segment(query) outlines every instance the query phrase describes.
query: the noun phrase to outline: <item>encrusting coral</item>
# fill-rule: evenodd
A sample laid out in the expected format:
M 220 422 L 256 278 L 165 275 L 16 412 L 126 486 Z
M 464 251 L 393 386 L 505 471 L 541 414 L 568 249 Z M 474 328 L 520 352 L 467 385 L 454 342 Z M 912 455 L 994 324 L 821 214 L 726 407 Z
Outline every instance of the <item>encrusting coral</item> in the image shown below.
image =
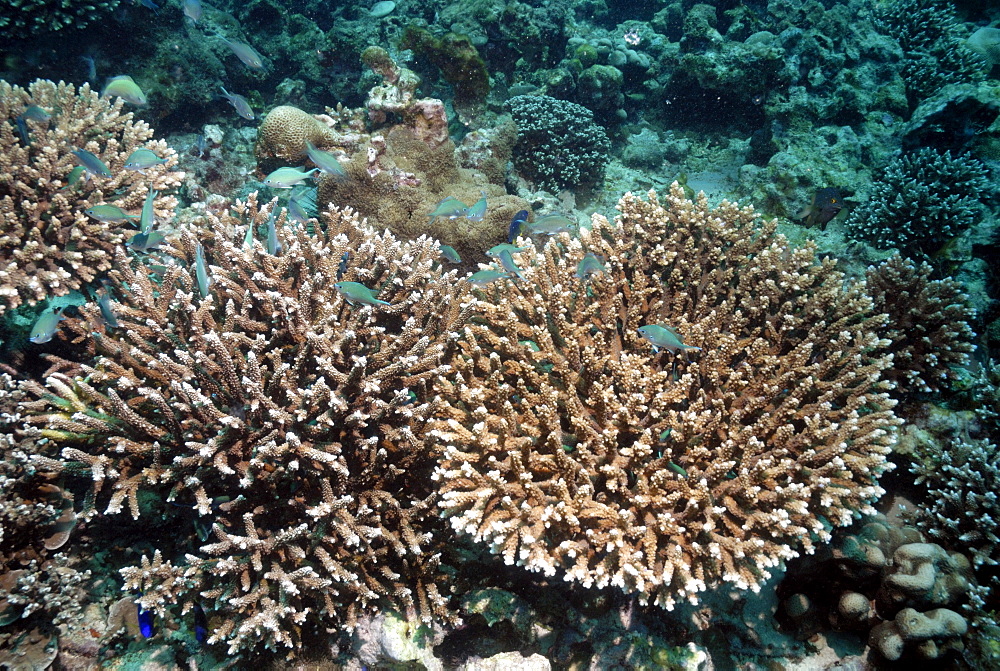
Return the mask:
M 153 140 L 153 131 L 146 122 L 133 119 L 132 112 L 122 113 L 122 99 L 111 102 L 100 97 L 85 84 L 78 90 L 72 85 L 39 79 L 25 89 L 0 80 L 0 136 L 0 311 L 69 293 L 111 268 L 115 248 L 130 238 L 136 227 L 124 221 L 98 221 L 83 213 L 91 206 L 109 204 L 137 215 L 150 188 L 161 193 L 153 202 L 157 217 L 166 217 L 177 206 L 177 199 L 163 192 L 179 186 L 185 174 L 175 171 L 177 153 L 162 140 Z M 80 163 L 71 152 L 79 148 L 97 155 L 111 171 L 112 177 L 79 178 L 72 186 L 68 183 L 71 171 Z M 124 169 L 125 161 L 135 149 L 147 148 L 168 161 L 140 172 Z M 24 120 L 31 143 L 26 146 L 17 131 L 17 120 L 32 104 L 53 115 L 48 122 Z
M 141 606 L 166 618 L 200 605 L 216 623 L 207 641 L 227 643 L 231 652 L 262 644 L 298 647 L 305 632 L 321 627 L 352 626 L 361 611 L 388 604 L 426 619 L 451 617 L 439 592 L 439 556 L 428 532 L 435 521 L 422 427 L 439 404 L 428 392 L 431 381 L 448 372 L 447 357 L 466 315 L 463 294 L 468 284 L 439 269 L 437 243 L 425 237 L 406 243 L 362 225 L 351 210 L 328 209 L 314 234 L 288 225 L 273 203 L 258 207 L 254 196 L 219 216 L 207 214 L 197 234 L 204 244 L 205 274 L 199 281 L 195 232 L 183 230 L 160 275 L 120 254 L 110 275 L 118 328 L 109 328 L 96 305 L 82 306 L 83 317 L 64 324 L 99 356 L 92 366 L 57 360 L 45 386 L 28 385 L 38 399 L 21 404 L 28 423 L 45 427 L 50 449 L 35 459 L 39 469 L 85 476 L 93 485 L 81 515 L 115 514 L 180 516 L 171 539 L 160 539 L 155 554 L 122 571 L 127 591 L 141 590 Z M 334 286 L 339 281 L 364 283 L 389 305 L 350 305 Z M 258 239 L 250 248 L 243 243 L 248 226 L 264 225 L 274 215 L 281 251 L 270 255 Z M 193 536 L 197 523 L 213 528 L 211 543 Z
M 85 209 L 109 203 L 137 216 L 149 189 L 160 192 L 153 205 L 158 218 L 167 216 L 176 206 L 176 198 L 163 192 L 180 185 L 184 174 L 176 171 L 177 153 L 161 140 L 153 140 L 149 125 L 122 111 L 123 101 L 102 99 L 85 84 L 77 90 L 72 84 L 38 80 L 25 89 L 0 80 L 0 152 L 0 313 L 26 302 L 30 304 L 77 289 L 111 268 L 114 251 L 136 231 L 127 221 L 99 221 L 85 214 Z M 89 151 L 103 161 L 113 175 L 109 178 L 96 176 L 69 184 L 70 175 L 79 162 L 71 152 L 78 149 Z M 167 161 L 141 172 L 124 169 L 125 161 L 136 148 L 146 148 Z M 37 106 L 52 116 L 47 122 L 22 118 L 30 106 Z M 18 117 L 24 123 L 30 143 L 26 144 L 18 132 Z
M 846 525 L 882 493 L 876 479 L 885 469 L 897 421 L 881 375 L 891 361 L 877 332 L 883 326 L 860 282 L 846 286 L 833 260 L 816 261 L 813 247 L 791 248 L 771 221 L 759 223 L 752 209 L 726 202 L 710 210 L 704 197 L 689 202 L 676 182 L 664 201 L 625 196 L 614 224 L 599 215 L 577 240 L 560 233 L 541 249 L 515 254 L 527 280 L 496 283 L 477 293 L 453 375 L 439 377 L 437 388 L 448 409 L 428 433 L 443 452 L 434 476 L 441 491 L 440 507 L 455 529 L 487 545 L 510 563 L 591 586 L 613 585 L 670 609 L 680 596 L 696 602 L 698 592 L 721 582 L 756 590 L 777 563 L 830 538 L 830 525 Z M 701 351 L 654 353 L 637 329 L 659 323 L 675 329 L 680 341 Z M 604 257 L 605 270 L 582 281 L 576 269 L 587 251 Z

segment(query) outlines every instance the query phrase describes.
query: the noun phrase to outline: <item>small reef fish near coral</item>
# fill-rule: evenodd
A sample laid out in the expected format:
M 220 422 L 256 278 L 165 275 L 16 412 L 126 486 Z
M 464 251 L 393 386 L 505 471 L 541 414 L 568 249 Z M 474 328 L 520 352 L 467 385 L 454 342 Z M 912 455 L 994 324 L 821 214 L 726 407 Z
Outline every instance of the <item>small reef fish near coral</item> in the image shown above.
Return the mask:
M 956 0 L 803 0 L 721 3 L 394 1 L 301 2 L 0 0 L 0 395 L 0 668 L 686 669 L 996 669 L 1000 642 L 1000 458 L 1000 289 L 992 270 L 1000 248 L 1000 7 Z

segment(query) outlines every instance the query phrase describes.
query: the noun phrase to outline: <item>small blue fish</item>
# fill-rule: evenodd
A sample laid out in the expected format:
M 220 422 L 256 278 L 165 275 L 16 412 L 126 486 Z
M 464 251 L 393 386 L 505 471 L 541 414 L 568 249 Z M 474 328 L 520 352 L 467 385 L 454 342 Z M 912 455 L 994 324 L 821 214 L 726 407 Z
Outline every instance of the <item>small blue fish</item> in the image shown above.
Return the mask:
M 334 284 L 334 286 L 350 305 L 358 304 L 369 305 L 390 305 L 390 303 L 376 298 L 372 290 L 360 283 L 347 281 L 342 281 Z
M 203 10 L 200 0 L 183 0 L 183 14 L 195 24 L 202 18 Z
M 527 251 L 531 248 L 527 247 L 518 247 L 515 245 L 507 243 L 503 243 L 496 245 L 484 253 L 489 257 L 498 259 L 501 252 L 506 251 L 512 254 Z
M 458 264 L 462 262 L 462 260 L 458 252 L 451 246 L 442 244 L 440 247 L 441 254 L 449 263 Z
M 277 236 L 276 227 L 276 220 L 277 208 L 273 208 L 267 223 L 267 236 L 266 245 L 268 253 L 273 256 L 277 256 L 282 251 L 282 246 Z
M 508 232 L 507 242 L 512 244 L 518 235 L 520 235 L 522 225 L 526 222 L 529 216 L 529 212 L 526 210 L 521 210 L 515 214 L 511 221 Z
M 660 348 L 676 353 L 682 351 L 699 351 L 703 348 L 684 344 L 680 336 L 671 328 L 661 324 L 648 325 L 638 328 L 638 333 L 645 339 L 652 343 L 654 352 L 658 352 Z
M 291 188 L 308 178 L 314 173 L 318 171 L 317 167 L 304 172 L 292 167 L 283 167 L 272 172 L 264 179 L 263 183 L 272 188 Z
M 234 108 L 241 117 L 247 120 L 254 120 L 255 116 L 253 111 L 245 97 L 238 94 L 230 94 L 224 87 L 220 85 L 223 95 Z
M 76 149 L 71 152 L 80 162 L 87 172 L 89 176 L 98 176 L 106 178 L 111 178 L 112 174 L 106 165 L 94 154 L 86 150 L 80 149 Z
M 338 159 L 334 154 L 316 148 L 311 142 L 307 141 L 306 144 L 308 157 L 321 172 L 328 174 L 338 179 L 342 179 L 346 177 L 346 173 Z
M 511 276 L 506 273 L 491 269 L 485 269 L 472 274 L 469 278 L 469 282 L 480 287 L 485 286 L 499 279 L 508 278 Z
M 532 235 L 555 235 L 559 233 L 566 232 L 574 233 L 577 230 L 578 224 L 564 215 L 554 213 L 540 217 L 527 227 Z
M 155 230 L 148 233 L 137 233 L 125 243 L 126 247 L 131 251 L 135 253 L 146 253 L 157 247 L 165 241 L 165 234 Z
M 243 63 L 252 69 L 257 70 L 264 70 L 263 58 L 249 45 L 239 41 L 229 40 L 222 36 L 218 36 L 233 52 Z
M 509 250 L 502 250 L 497 254 L 497 258 L 506 271 L 511 273 L 521 280 L 525 280 L 526 279 L 521 269 L 515 263 Z
M 108 328 L 118 328 L 120 324 L 111 306 L 111 296 L 106 286 L 100 294 L 98 300 L 98 304 L 103 323 Z
M 60 307 L 55 309 L 49 308 L 45 309 L 36 321 L 31 330 L 29 337 L 29 341 L 35 344 L 42 344 L 50 341 L 58 329 L 60 322 L 66 318 L 61 315 L 65 307 Z
M 83 211 L 84 213 L 98 221 L 112 223 L 116 223 L 138 218 L 136 215 L 131 215 L 125 212 L 119 207 L 112 205 L 97 205 Z
M 145 235 L 151 234 L 155 222 L 154 200 L 159 193 L 150 189 L 147 194 L 140 216 L 140 232 Z
M 286 206 L 289 220 L 298 223 L 306 223 L 310 217 L 300 199 L 294 194 L 288 198 Z
M 253 248 L 254 225 L 252 221 L 248 224 L 247 230 L 244 237 L 243 246 L 246 248 Z
M 66 186 L 62 187 L 62 189 L 70 188 L 76 185 L 81 178 L 85 176 L 86 170 L 83 166 L 75 166 L 70 172 L 67 177 L 67 181 Z
M 204 644 L 207 637 L 208 629 L 208 622 L 207 617 L 201 605 L 196 603 L 194 606 L 194 633 L 196 641 L 200 644 Z
M 338 283 L 346 273 L 348 269 L 348 264 L 350 257 L 350 251 L 345 251 L 342 256 L 337 269 L 337 276 Z
M 153 151 L 143 148 L 138 148 L 130 154 L 126 161 L 124 168 L 130 170 L 137 171 L 144 174 L 144 170 L 157 165 L 162 165 L 168 162 L 168 159 L 158 157 Z
M 207 298 L 209 294 L 209 290 L 212 280 L 208 273 L 201 242 L 197 242 L 195 250 L 195 269 L 197 285 L 202 298 Z
M 141 605 L 137 604 L 137 616 L 140 632 L 144 638 L 150 638 L 155 635 L 156 631 L 154 624 L 154 619 L 155 615 L 153 611 L 146 610 L 141 607 Z
M 456 198 L 449 196 L 440 201 L 432 212 L 428 216 L 432 218 L 429 224 L 433 224 L 437 217 L 442 217 L 453 219 L 465 216 L 469 208 L 461 201 Z
M 26 120 L 47 124 L 50 120 L 52 115 L 37 105 L 29 105 L 21 115 Z
M 590 252 L 588 252 L 580 261 L 577 268 L 576 275 L 579 279 L 584 280 L 588 279 L 591 275 L 599 273 L 605 273 L 607 270 L 603 263 L 604 259 Z
M 465 215 L 466 219 L 477 222 L 482 220 L 487 210 L 487 198 L 485 192 L 481 192 L 481 198 L 468 208 Z
M 140 4 L 147 8 L 153 10 L 157 15 L 160 7 L 151 0 L 138 0 Z
M 141 107 L 146 107 L 148 103 L 147 99 L 144 93 L 135 81 L 129 75 L 120 75 L 110 79 L 101 94 L 101 97 L 119 97 L 131 104 Z

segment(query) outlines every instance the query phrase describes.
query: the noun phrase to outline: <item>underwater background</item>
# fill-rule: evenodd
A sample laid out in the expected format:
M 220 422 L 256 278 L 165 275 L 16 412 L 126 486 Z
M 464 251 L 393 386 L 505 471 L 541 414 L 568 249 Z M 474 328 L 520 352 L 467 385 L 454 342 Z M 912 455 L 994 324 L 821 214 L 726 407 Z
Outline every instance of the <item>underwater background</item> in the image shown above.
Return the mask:
M 1000 341 L 997 283 L 1000 144 L 1000 6 L 968 0 L 728 1 L 494 0 L 367 2 L 144 0 L 0 0 L 0 669 L 125 669 L 1000 669 L 1000 373 L 991 361 Z

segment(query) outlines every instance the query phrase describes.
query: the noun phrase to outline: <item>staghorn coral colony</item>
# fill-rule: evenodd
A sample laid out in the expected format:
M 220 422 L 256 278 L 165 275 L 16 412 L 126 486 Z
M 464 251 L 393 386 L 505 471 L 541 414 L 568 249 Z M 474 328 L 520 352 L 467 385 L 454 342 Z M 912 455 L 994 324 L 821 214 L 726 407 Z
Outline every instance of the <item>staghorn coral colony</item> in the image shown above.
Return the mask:
M 1000 664 L 996 471 L 1000 383 L 993 360 L 1000 338 L 995 279 L 1000 74 L 987 41 L 1000 24 L 997 8 L 955 0 L 773 0 L 761 3 L 483 2 L 176 2 L 5 3 L 0 89 L 0 668 L 497 668 L 512 669 L 997 668 Z

